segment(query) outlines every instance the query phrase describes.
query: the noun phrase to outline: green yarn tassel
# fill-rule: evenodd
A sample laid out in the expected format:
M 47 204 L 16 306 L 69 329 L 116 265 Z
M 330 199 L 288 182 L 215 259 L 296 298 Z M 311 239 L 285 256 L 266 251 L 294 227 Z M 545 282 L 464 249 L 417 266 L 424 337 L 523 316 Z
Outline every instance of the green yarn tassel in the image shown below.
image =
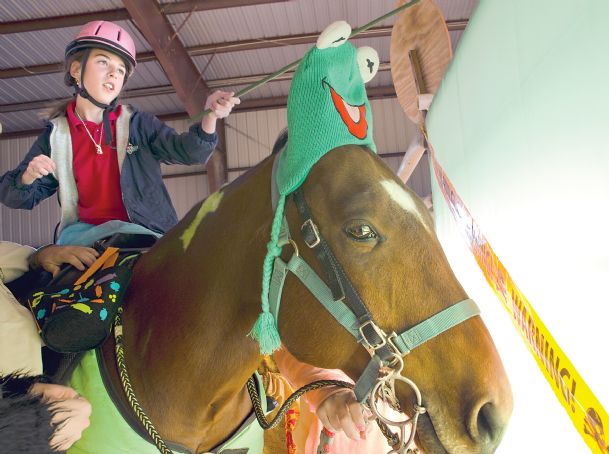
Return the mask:
M 269 311 L 263 311 L 259 316 L 249 335 L 259 343 L 260 347 L 260 352 L 264 355 L 269 355 L 280 348 L 281 344 L 281 341 L 274 317 Z
M 279 349 L 281 345 L 281 341 L 276 321 L 270 311 L 269 297 L 270 283 L 275 258 L 281 254 L 281 249 L 278 245 L 285 204 L 285 195 L 281 195 L 278 202 L 271 230 L 271 238 L 267 246 L 267 253 L 264 259 L 262 281 L 262 286 L 261 301 L 262 311 L 249 334 L 249 336 L 258 341 L 260 345 L 260 350 L 262 354 L 268 355 Z

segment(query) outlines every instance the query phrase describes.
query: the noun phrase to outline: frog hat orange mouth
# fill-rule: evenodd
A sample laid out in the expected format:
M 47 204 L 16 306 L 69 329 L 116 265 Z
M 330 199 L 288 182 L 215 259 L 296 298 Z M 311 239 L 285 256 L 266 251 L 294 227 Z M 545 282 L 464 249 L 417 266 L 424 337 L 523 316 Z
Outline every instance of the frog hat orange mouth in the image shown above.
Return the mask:
M 368 126 L 366 118 L 366 104 L 356 105 L 352 105 L 346 102 L 342 96 L 335 91 L 331 85 L 327 82 L 326 78 L 322 78 L 322 86 L 327 86 L 329 89 L 333 103 L 343 122 L 347 127 L 350 133 L 358 139 L 364 139 L 367 134 Z

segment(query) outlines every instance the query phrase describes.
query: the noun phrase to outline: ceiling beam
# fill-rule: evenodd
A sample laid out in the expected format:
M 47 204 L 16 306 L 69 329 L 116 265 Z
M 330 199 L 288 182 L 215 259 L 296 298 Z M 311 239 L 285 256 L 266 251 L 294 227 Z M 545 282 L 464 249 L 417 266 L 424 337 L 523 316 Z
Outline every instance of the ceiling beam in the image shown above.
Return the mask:
M 191 57 L 224 53 L 278 47 L 300 44 L 308 44 L 315 43 L 321 32 L 283 36 L 260 39 L 253 39 L 213 44 L 199 45 L 186 48 L 187 52 Z M 24 77 L 35 75 L 48 74 L 63 72 L 64 68 L 64 62 L 0 69 L 0 79 Z M 354 39 L 385 37 L 390 36 L 392 27 L 376 27 L 365 31 L 357 35 Z M 462 30 L 467 26 L 468 20 L 446 21 L 449 30 Z M 138 54 L 138 63 L 157 61 L 154 52 L 143 52 Z
M 108 10 L 77 14 L 48 17 L 7 22 L 0 23 L 0 34 L 21 33 L 69 27 L 83 25 L 88 22 L 98 20 L 118 21 L 130 19 L 126 9 L 115 9 L 113 10 Z
M 49 99 L 27 102 L 20 102 L 0 105 L 0 113 L 6 113 L 19 112 L 29 110 L 38 110 L 46 108 L 54 103 L 69 99 L 71 98 L 65 98 L 61 99 Z M 241 85 L 247 85 L 252 84 L 268 76 L 268 74 L 255 75 L 231 78 L 218 79 L 207 81 L 206 84 L 209 89 L 226 89 Z M 137 89 L 127 90 L 121 94 L 121 99 L 130 99 L 151 96 L 157 96 L 176 93 L 175 88 L 171 85 L 165 85 L 161 86 L 147 87 Z M 290 80 L 293 78 L 294 71 L 288 71 L 269 82 L 274 82 Z M 390 71 L 390 66 L 389 62 L 380 62 L 378 71 Z
M 287 106 L 287 96 L 279 96 L 275 97 L 245 100 L 239 105 L 235 106 L 234 112 L 245 112 L 283 108 Z M 386 86 L 382 87 L 376 87 L 368 88 L 367 91 L 369 100 L 374 100 L 392 98 L 396 98 L 395 88 L 392 86 Z M 0 133 L 0 140 L 5 140 L 17 138 L 36 136 L 42 132 L 42 128 L 36 129 Z M 170 121 L 187 119 L 191 116 L 186 112 L 177 112 L 173 113 L 158 115 L 158 118 L 163 121 Z
M 186 111 L 191 117 L 203 110 L 206 99 L 211 92 L 205 81 L 174 30 L 167 17 L 166 12 L 162 10 L 157 0 L 123 0 L 123 3 L 135 24 L 144 37 L 152 47 L 155 54 L 164 71 Z M 212 155 L 222 153 L 216 149 L 206 162 L 206 169 L 208 173 L 208 188 L 210 193 L 215 192 L 226 180 L 225 168 L 222 164 L 224 158 Z M 192 0 L 191 4 L 199 3 Z
M 194 63 L 186 51 L 182 43 L 177 37 L 165 14 L 161 11 L 160 6 L 156 0 L 123 0 L 124 4 L 136 26 L 151 46 L 157 58 L 175 91 L 187 111 L 193 116 L 201 110 L 205 100 L 210 91 Z
M 0 34 L 19 33 L 78 26 L 94 20 L 104 20 L 113 21 L 130 20 L 131 17 L 127 8 L 121 8 L 112 10 L 98 11 L 78 14 L 49 17 L 0 23 Z M 162 6 L 162 12 L 167 15 L 212 10 L 272 3 L 279 3 L 288 1 L 290 0 L 189 0 L 169 3 Z

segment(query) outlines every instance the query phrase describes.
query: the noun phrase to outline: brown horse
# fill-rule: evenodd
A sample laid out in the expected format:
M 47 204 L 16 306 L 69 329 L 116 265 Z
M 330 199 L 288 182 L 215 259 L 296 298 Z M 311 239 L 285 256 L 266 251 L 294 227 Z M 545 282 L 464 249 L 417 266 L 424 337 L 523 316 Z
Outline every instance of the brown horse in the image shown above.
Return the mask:
M 164 439 L 184 445 L 194 452 L 206 452 L 223 441 L 252 410 L 244 385 L 261 360 L 257 343 L 247 336 L 260 311 L 261 269 L 273 219 L 270 193 L 272 159 L 267 159 L 223 190 L 218 203 L 202 218 L 199 204 L 137 263 L 125 305 L 124 322 L 126 360 L 136 396 Z M 344 146 L 327 153 L 313 168 L 302 188 L 321 232 L 377 322 L 386 332 L 400 332 L 468 297 L 453 274 L 433 230 L 432 221 L 420 199 L 407 190 L 380 158 L 361 146 Z M 445 332 L 408 354 L 404 373 L 418 385 L 428 412 L 420 418 L 417 445 L 426 453 L 490 453 L 496 449 L 511 413 L 512 395 L 505 373 L 489 333 L 477 315 Z M 278 323 L 283 344 L 300 360 L 324 368 L 339 368 L 357 380 L 371 356 L 332 318 L 299 281 L 290 276 L 286 280 Z M 324 277 L 319 264 L 298 233 L 301 221 L 292 201 L 286 201 L 286 217 L 303 258 Z M 120 388 L 114 361 L 112 340 L 103 346 L 104 360 L 116 387 Z M 404 409 L 412 408 L 413 392 L 398 382 L 397 396 Z M 195 233 L 185 249 L 184 232 Z M 285 259 L 293 251 L 284 246 Z M 112 437 L 112 427 L 103 428 Z

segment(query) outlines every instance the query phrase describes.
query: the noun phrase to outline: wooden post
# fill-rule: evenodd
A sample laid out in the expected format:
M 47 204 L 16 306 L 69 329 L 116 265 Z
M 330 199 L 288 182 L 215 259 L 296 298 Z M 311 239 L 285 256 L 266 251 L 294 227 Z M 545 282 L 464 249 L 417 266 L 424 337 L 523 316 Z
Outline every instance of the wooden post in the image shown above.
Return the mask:
M 397 173 L 398 177 L 406 184 L 424 153 L 426 148 L 425 145 L 425 141 L 421 132 L 417 132 L 417 134 L 413 139 L 408 148 L 403 158 Z
M 426 150 L 426 143 L 422 134 L 418 132 L 416 137 L 412 141 L 403 158 L 397 173 L 400 179 L 406 184 L 420 160 Z M 419 109 L 424 119 L 432 99 L 433 95 L 428 93 L 425 83 L 420 62 L 416 49 L 409 50 L 409 58 L 410 62 L 418 98 Z
M 223 119 L 218 121 L 217 127 L 218 139 L 218 144 L 215 151 L 209 159 L 206 167 L 208 182 L 208 186 L 210 194 L 218 189 L 226 182 L 228 181 L 227 162 L 227 153 L 225 131 L 225 123 Z

